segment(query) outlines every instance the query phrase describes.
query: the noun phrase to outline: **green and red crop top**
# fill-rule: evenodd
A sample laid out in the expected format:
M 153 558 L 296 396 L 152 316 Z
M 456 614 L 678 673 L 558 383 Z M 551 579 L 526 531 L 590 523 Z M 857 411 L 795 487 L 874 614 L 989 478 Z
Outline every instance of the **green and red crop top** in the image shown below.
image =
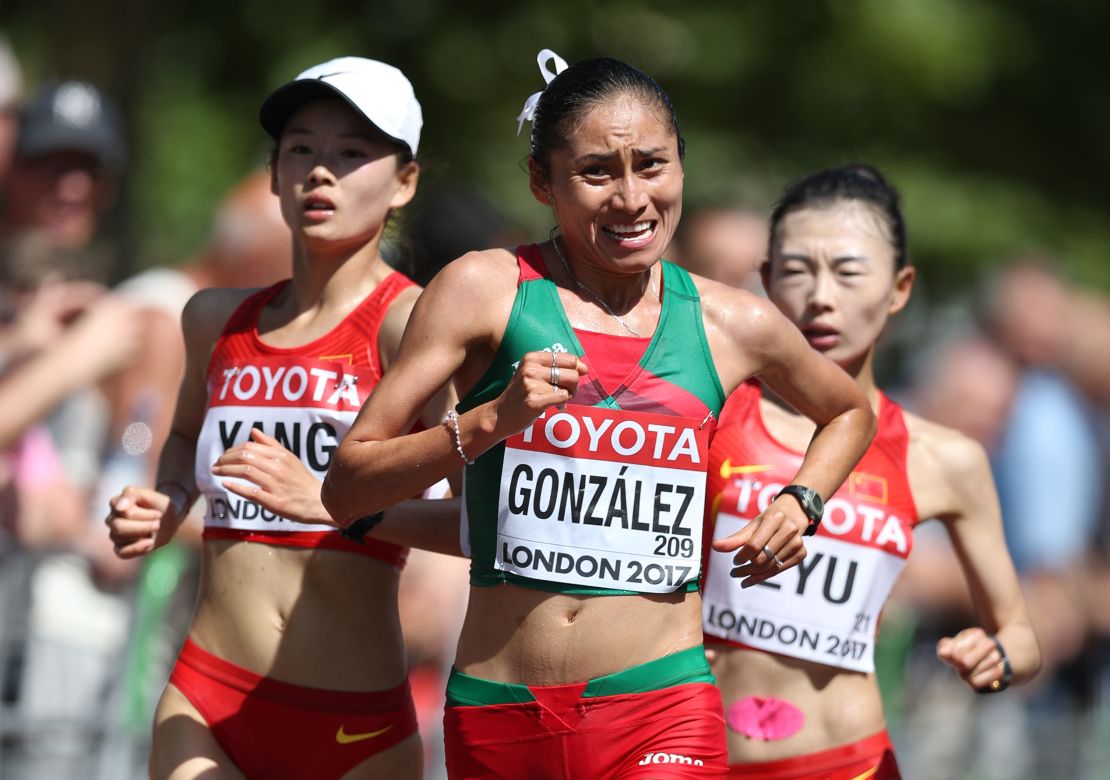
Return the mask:
M 655 334 L 649 339 L 636 339 L 575 332 L 568 320 L 537 245 L 518 247 L 519 285 L 508 324 L 493 364 L 459 404 L 460 413 L 497 397 L 506 388 L 523 354 L 533 351 L 569 352 L 582 357 L 589 369 L 571 403 L 546 410 L 530 427 L 491 448 L 466 469 L 462 540 L 471 557 L 471 585 L 490 586 L 505 583 L 563 593 L 614 595 L 697 590 L 700 573 L 701 541 L 709 442 L 725 397 L 705 337 L 699 295 L 687 272 L 663 260 L 661 312 Z

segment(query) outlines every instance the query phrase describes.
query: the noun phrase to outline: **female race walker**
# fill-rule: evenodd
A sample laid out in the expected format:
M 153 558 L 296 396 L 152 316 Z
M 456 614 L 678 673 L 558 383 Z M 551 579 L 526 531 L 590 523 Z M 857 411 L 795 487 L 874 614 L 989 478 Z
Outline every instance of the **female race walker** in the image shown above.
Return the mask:
M 682 143 L 671 101 L 651 77 L 617 60 L 598 58 L 549 74 L 544 63 L 566 64 L 545 50 L 539 60 L 551 84 L 525 107 L 532 120 L 529 184 L 536 199 L 551 207 L 561 233 L 544 244 L 471 253 L 448 265 L 427 287 L 413 311 L 399 355 L 342 442 L 323 485 L 324 504 L 342 524 L 419 492 L 465 462 L 464 522 L 471 560 L 471 596 L 448 689 L 445 722 L 447 770 L 455 778 L 718 777 L 726 770 L 721 703 L 701 647 L 699 582 L 702 508 L 709 437 L 728 392 L 756 374 L 821 425 L 796 479 L 830 496 L 869 443 L 874 419 L 861 392 L 837 366 L 818 355 L 773 307 L 749 294 L 696 278 L 659 259 L 679 220 L 683 184 Z M 796 500 L 786 496 L 767 510 L 759 524 L 729 541 L 751 583 L 779 571 L 763 548 L 774 549 L 782 567 L 801 561 L 806 518 Z M 437 429 L 407 434 L 424 405 L 453 380 L 462 400 Z
M 962 435 L 906 413 L 876 388 L 872 368 L 875 345 L 889 318 L 905 307 L 916 273 L 906 262 L 906 233 L 897 194 L 875 169 L 856 165 L 819 172 L 789 187 L 771 217 L 769 262 L 764 266 L 764 283 L 772 301 L 799 328 L 812 347 L 843 366 L 867 395 L 880 423 L 876 438 L 844 485 L 824 505 L 824 520 L 807 544 L 808 556 L 793 572 L 744 591 L 731 578 L 728 556 L 710 554 L 704 597 L 704 633 L 717 654 L 713 667 L 725 701 L 732 776 L 757 779 L 820 778 L 897 778 L 899 774 L 885 727 L 874 671 L 873 648 L 880 611 L 911 549 L 913 528 L 919 519 L 936 518 L 944 523 L 964 568 L 984 628 L 969 628 L 938 643 L 937 652 L 975 691 L 994 692 L 1030 678 L 1039 666 L 1039 653 L 1005 541 L 987 459 L 982 447 Z M 727 536 L 746 526 L 791 479 L 815 430 L 811 421 L 789 409 L 778 389 L 747 382 L 728 399 L 710 454 L 709 496 L 716 513 L 714 536 Z
M 242 776 L 264 778 L 420 777 L 422 760 L 397 614 L 396 593 L 405 549 L 382 541 L 347 538 L 336 531 L 320 501 L 320 485 L 339 441 L 395 354 L 419 288 L 384 264 L 379 247 L 391 210 L 405 206 L 415 193 L 419 171 L 414 159 L 423 120 L 411 85 L 400 71 L 378 61 L 348 57 L 317 64 L 271 94 L 261 106 L 260 123 L 275 140 L 271 178 L 294 243 L 292 278 L 263 290 L 209 289 L 196 294 L 182 315 L 188 360 L 170 437 L 161 456 L 156 489 L 129 487 L 113 500 L 108 522 L 118 553 L 125 558 L 146 553 L 169 540 L 199 494 L 207 500 L 200 593 L 189 634 L 156 712 L 150 768 L 152 777 Z M 429 420 L 437 427 L 446 405 L 441 401 Z

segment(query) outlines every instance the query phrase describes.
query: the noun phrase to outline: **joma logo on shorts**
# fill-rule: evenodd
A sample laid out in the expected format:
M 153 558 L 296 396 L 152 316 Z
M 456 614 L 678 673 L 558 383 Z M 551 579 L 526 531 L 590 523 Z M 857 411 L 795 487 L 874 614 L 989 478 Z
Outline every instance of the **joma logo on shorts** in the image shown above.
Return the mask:
M 647 753 L 638 765 L 661 764 L 685 764 L 690 765 L 703 766 L 704 762 L 699 759 L 694 759 L 688 756 L 671 753 Z

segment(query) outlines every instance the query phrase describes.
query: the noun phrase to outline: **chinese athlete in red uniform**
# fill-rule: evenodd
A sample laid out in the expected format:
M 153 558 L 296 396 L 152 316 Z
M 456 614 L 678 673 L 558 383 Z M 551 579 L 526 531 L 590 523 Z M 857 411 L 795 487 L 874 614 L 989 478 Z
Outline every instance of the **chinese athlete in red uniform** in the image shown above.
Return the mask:
M 370 392 L 394 358 L 418 288 L 384 264 L 378 247 L 391 210 L 410 202 L 417 184 L 416 150 L 421 126 L 421 109 L 404 74 L 381 62 L 347 57 L 317 65 L 271 94 L 261 108 L 260 122 L 277 143 L 272 162 L 273 187 L 293 236 L 293 278 L 261 291 L 213 289 L 196 294 L 182 315 L 188 361 L 170 437 L 161 456 L 156 489 L 129 487 L 113 500 L 108 523 L 120 556 L 142 555 L 169 540 L 199 494 L 206 499 L 201 588 L 189 634 L 155 714 L 151 777 L 239 776 L 275 778 L 420 777 L 422 758 L 397 615 L 396 591 L 406 549 L 371 538 L 350 538 L 337 532 L 320 500 L 320 485 L 337 446 Z M 432 403 L 429 420 L 437 426 L 445 405 Z
M 937 653 L 975 690 L 998 691 L 1035 674 L 1040 655 L 1003 536 L 998 505 L 985 452 L 972 440 L 903 411 L 876 387 L 871 367 L 875 344 L 889 317 L 901 310 L 909 298 L 915 271 L 907 264 L 904 226 L 896 192 L 870 167 L 854 166 L 819 172 L 789 187 L 772 215 L 770 253 L 763 279 L 772 301 L 798 326 L 813 348 L 845 367 L 867 394 L 880 424 L 875 440 L 842 486 L 826 500 L 816 533 L 807 539 L 807 556 L 797 567 L 748 590 L 729 576 L 729 556 L 715 551 L 708 557 L 702 628 L 718 656 L 713 667 L 724 697 L 732 776 L 761 780 L 893 778 L 900 777 L 884 723 L 872 658 L 880 611 L 911 550 L 914 525 L 927 517 L 941 520 L 959 552 L 984 628 L 969 628 L 938 643 Z M 728 399 L 711 451 L 708 496 L 717 539 L 745 528 L 792 479 L 815 426 L 763 386 L 749 382 Z

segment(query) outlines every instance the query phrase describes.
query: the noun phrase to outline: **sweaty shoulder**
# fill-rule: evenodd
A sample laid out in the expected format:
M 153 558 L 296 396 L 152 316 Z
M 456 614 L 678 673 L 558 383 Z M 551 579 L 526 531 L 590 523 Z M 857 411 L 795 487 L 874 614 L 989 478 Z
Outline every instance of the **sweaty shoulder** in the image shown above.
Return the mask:
M 214 345 L 228 320 L 241 303 L 259 290 L 255 289 L 227 288 L 209 288 L 198 291 L 190 298 L 182 311 L 181 322 L 187 349 L 191 352 L 198 350 L 209 352 Z
M 468 252 L 445 266 L 430 282 L 427 289 L 439 294 L 441 288 L 456 290 L 461 286 L 468 290 L 472 295 L 479 296 L 491 293 L 495 295 L 503 288 L 511 289 L 514 293 L 519 275 L 519 270 L 515 253 L 508 249 L 496 248 L 484 250 Z
M 726 388 L 734 387 L 761 370 L 768 352 L 776 348 L 778 335 L 784 326 L 789 324 L 771 302 L 750 292 L 691 274 L 701 299 L 702 313 L 706 334 L 720 374 L 722 383 Z M 718 355 L 730 357 L 726 360 L 718 359 Z
M 911 487 L 920 517 L 943 519 L 962 514 L 964 509 L 976 503 L 978 495 L 985 489 L 994 490 L 988 457 L 983 446 L 963 433 L 904 411 L 909 440 L 907 466 Z
M 440 327 L 451 330 L 466 329 L 468 338 L 500 338 L 508 321 L 520 276 L 515 253 L 507 249 L 491 249 L 467 253 L 445 266 L 431 281 L 421 296 L 417 306 L 421 318 L 434 317 Z

